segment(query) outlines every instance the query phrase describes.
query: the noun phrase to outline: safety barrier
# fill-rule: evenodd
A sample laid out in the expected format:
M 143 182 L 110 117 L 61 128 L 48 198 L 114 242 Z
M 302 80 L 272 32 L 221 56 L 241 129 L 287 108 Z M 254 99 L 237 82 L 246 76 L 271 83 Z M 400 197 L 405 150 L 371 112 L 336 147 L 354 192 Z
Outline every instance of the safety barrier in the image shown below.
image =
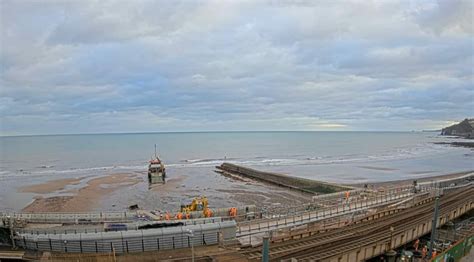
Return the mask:
M 62 212 L 34 213 L 0 213 L 0 222 L 10 219 L 21 220 L 30 223 L 64 223 L 83 224 L 92 223 L 115 222 L 122 222 L 124 223 L 136 221 L 138 218 L 142 219 L 144 218 L 150 221 L 154 221 L 154 217 L 149 217 L 139 209 L 138 211 L 110 212 L 100 212 L 66 213 Z M 247 205 L 245 206 L 237 206 L 238 214 L 254 213 L 258 210 L 255 205 Z M 229 212 L 230 208 L 211 208 L 214 217 L 224 217 L 229 216 Z M 205 219 L 202 211 L 195 211 L 190 213 L 192 219 Z M 173 216 L 172 220 L 176 220 Z
M 16 228 L 15 231 L 19 234 L 37 234 L 35 235 L 44 234 L 73 234 L 84 233 L 82 234 L 92 233 L 105 232 L 106 224 L 98 224 L 100 225 L 81 226 L 70 226 L 69 228 L 62 226 L 58 227 L 46 228 Z M 139 230 L 138 228 L 141 226 L 156 224 L 164 224 L 168 223 L 181 222 L 184 226 L 215 223 L 218 223 L 224 220 L 220 217 L 213 217 L 211 218 L 202 218 L 185 220 L 175 221 L 145 221 L 133 223 L 122 223 L 119 225 L 125 225 L 122 231 L 135 230 Z
M 249 221 L 239 223 L 239 226 L 237 234 L 239 237 L 246 236 L 272 230 L 283 228 L 290 226 L 295 226 L 307 223 L 342 215 L 347 214 L 366 209 L 388 204 L 393 202 L 413 195 L 413 193 L 406 191 L 401 191 L 400 193 L 396 193 L 383 195 L 378 195 L 372 198 L 366 200 L 350 202 L 314 211 L 309 211 L 293 214 L 290 216 L 278 216 L 274 218 Z
M 6 219 L 11 218 L 28 222 L 37 223 L 71 223 L 94 222 L 98 222 L 119 221 L 123 222 L 130 221 L 137 217 L 137 212 L 123 211 L 125 212 L 99 212 L 77 213 L 58 213 L 60 212 L 52 213 L 0 213 L 0 218 Z
M 83 234 L 71 234 L 41 235 L 21 234 L 15 237 L 15 244 L 19 247 L 29 250 L 48 251 L 66 253 L 124 253 L 154 251 L 183 248 L 194 246 L 218 244 L 221 237 L 223 241 L 235 239 L 236 223 L 233 221 L 224 221 L 224 222 L 186 226 L 167 228 L 113 232 L 103 232 Z
M 413 187 L 407 186 L 408 187 L 394 188 L 389 190 L 372 198 L 360 201 L 349 202 L 314 211 L 306 211 L 289 215 L 277 216 L 271 219 L 260 219 L 239 223 L 237 234 L 238 238 L 248 239 L 248 243 L 252 244 L 252 238 L 256 237 L 257 240 L 263 232 L 268 232 L 274 230 L 303 225 L 309 223 L 339 216 L 353 214 L 360 211 L 385 205 L 414 196 L 434 192 L 433 188 L 425 188 L 421 193 L 415 194 L 413 192 Z M 451 189 L 471 186 L 473 182 L 465 184 L 443 188 L 444 192 Z
M 434 262 L 451 261 L 460 261 L 464 256 L 468 255 L 471 250 L 472 246 L 474 242 L 474 236 L 469 236 L 457 242 L 456 244 L 449 248 L 445 251 L 437 256 L 434 259 L 430 260 Z

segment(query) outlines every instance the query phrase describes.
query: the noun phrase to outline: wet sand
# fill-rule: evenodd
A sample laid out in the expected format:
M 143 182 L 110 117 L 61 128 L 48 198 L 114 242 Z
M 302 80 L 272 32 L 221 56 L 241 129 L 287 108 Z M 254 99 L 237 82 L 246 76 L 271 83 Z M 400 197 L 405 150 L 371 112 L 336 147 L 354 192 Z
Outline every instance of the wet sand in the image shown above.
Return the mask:
M 273 203 L 292 204 L 304 203 L 310 200 L 309 195 L 275 186 L 263 184 L 257 181 L 224 177 L 213 172 L 208 173 L 207 179 L 201 179 L 204 184 L 197 183 L 193 174 L 174 174 L 163 184 L 157 184 L 149 185 L 144 172 L 131 172 L 133 173 L 112 174 L 94 178 L 88 177 L 54 180 L 38 184 L 21 187 L 20 192 L 36 194 L 32 202 L 23 209 L 24 212 L 79 212 L 97 210 L 123 210 L 133 204 L 138 204 L 140 208 L 160 210 L 176 210 L 181 204 L 189 201 L 196 196 L 204 195 L 209 198 L 211 207 L 222 207 L 238 205 L 254 205 L 258 206 L 269 205 Z M 69 189 L 72 185 L 74 189 Z
M 46 194 L 52 192 L 64 190 L 66 186 L 71 185 L 76 185 L 80 183 L 80 181 L 87 177 L 83 177 L 79 178 L 72 178 L 55 180 L 40 184 L 33 185 L 21 187 L 18 192 L 29 193 Z
M 109 176 L 100 177 L 89 180 L 83 188 L 68 191 L 73 195 L 45 197 L 41 195 L 35 197 L 33 202 L 22 210 L 26 212 L 73 212 L 88 211 L 97 206 L 101 198 L 122 187 L 130 186 L 138 183 L 142 180 L 133 174 L 114 174 Z M 22 192 L 41 193 L 39 194 L 52 193 L 63 189 L 69 185 L 80 184 L 80 179 L 62 179 L 48 182 L 41 184 L 21 188 Z
M 105 210 L 110 211 L 123 211 L 131 204 L 138 204 L 140 208 L 152 210 L 167 210 L 172 211 L 178 209 L 180 204 L 187 203 L 197 196 L 205 195 L 209 198 L 211 207 L 225 207 L 237 205 L 255 205 L 259 207 L 268 206 L 273 204 L 290 205 L 296 205 L 310 201 L 311 196 L 297 191 L 272 185 L 249 179 L 237 179 L 233 177 L 227 177 L 204 168 L 198 174 L 194 168 L 192 173 L 187 170 L 170 170 L 171 175 L 165 184 L 148 185 L 145 172 L 129 172 L 96 176 L 90 175 L 78 178 L 59 179 L 19 188 L 19 192 L 35 194 L 33 201 L 22 210 L 26 212 L 77 212 Z M 377 187 L 390 187 L 411 184 L 414 179 L 420 182 L 436 179 L 443 179 L 461 176 L 474 171 L 469 171 L 437 176 L 419 178 L 417 174 L 413 174 L 413 179 L 408 179 L 396 181 L 368 183 Z M 350 185 L 362 187 L 363 183 L 355 183 Z M 423 175 L 430 171 L 422 171 Z
M 384 167 L 370 166 L 357 166 L 360 168 L 368 169 L 372 170 L 385 171 L 395 171 L 398 169 Z

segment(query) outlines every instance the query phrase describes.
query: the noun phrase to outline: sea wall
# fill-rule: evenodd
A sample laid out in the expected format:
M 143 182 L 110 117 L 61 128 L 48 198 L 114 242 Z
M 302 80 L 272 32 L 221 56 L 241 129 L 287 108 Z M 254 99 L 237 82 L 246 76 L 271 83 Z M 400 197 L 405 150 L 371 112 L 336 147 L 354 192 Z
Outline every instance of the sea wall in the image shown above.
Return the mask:
M 346 186 L 337 185 L 324 182 L 301 178 L 293 177 L 287 175 L 270 172 L 266 172 L 257 170 L 250 168 L 237 165 L 229 163 L 224 163 L 221 165 L 216 167 L 218 172 L 225 173 L 247 177 L 289 188 L 311 194 L 325 194 L 337 192 L 352 189 Z

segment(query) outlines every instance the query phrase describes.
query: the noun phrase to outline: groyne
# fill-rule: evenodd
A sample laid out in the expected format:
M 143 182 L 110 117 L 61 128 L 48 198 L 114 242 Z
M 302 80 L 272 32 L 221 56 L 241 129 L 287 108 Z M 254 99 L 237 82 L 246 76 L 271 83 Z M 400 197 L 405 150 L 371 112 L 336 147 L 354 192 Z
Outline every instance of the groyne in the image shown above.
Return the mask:
M 303 192 L 314 195 L 315 194 L 325 194 L 338 192 L 353 189 L 350 187 L 302 178 L 294 177 L 282 174 L 270 172 L 261 171 L 250 168 L 237 165 L 230 163 L 224 163 L 221 165 L 216 167 L 216 171 L 225 175 L 227 174 L 240 176 L 254 179 Z

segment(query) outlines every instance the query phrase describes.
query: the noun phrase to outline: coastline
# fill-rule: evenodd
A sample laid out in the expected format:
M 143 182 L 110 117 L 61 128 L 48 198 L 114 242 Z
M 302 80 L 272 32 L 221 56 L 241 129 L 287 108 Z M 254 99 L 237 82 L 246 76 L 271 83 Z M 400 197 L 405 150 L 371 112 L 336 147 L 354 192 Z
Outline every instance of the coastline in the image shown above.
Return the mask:
M 456 141 L 454 142 L 434 142 L 434 144 L 445 145 L 449 145 L 457 147 L 474 148 L 474 142 L 462 142 Z
M 126 191 L 133 191 L 129 188 L 147 183 L 142 175 L 138 173 L 119 173 L 90 178 L 90 176 L 71 179 L 59 179 L 22 187 L 18 191 L 36 194 L 32 200 L 33 201 L 21 210 L 25 212 L 81 212 L 99 210 L 107 207 L 104 202 L 114 202 L 116 194 L 121 194 Z M 233 188 L 223 186 L 216 189 L 217 194 L 206 194 L 210 199 L 221 198 L 231 203 L 238 203 L 246 205 L 259 205 L 266 203 L 289 204 L 293 205 L 311 200 L 308 196 L 290 189 L 275 186 L 249 179 L 242 179 L 224 178 L 234 186 Z M 166 184 L 148 188 L 152 194 L 167 196 L 162 200 L 174 202 L 173 196 L 192 198 L 199 194 L 200 190 L 190 191 L 184 188 L 182 183 L 187 178 L 182 176 L 170 179 Z M 368 185 L 381 188 L 412 184 L 414 179 L 403 179 L 405 180 L 375 182 Z M 443 179 L 459 177 L 474 172 L 472 171 L 458 172 L 415 179 L 419 182 L 424 182 L 436 179 Z M 144 205 L 144 203 L 138 203 L 140 208 L 165 209 L 165 207 Z M 342 185 L 357 187 L 363 187 L 365 183 L 351 183 Z M 72 189 L 66 189 L 71 186 L 76 186 L 81 183 L 85 184 L 82 188 Z M 119 205 L 117 210 L 124 210 L 129 206 Z M 254 187 L 259 187 L 265 190 L 258 190 Z M 175 210 L 179 207 L 176 203 Z
M 88 181 L 85 186 L 79 189 L 68 190 L 64 192 L 68 195 L 48 196 L 44 196 L 44 194 L 53 194 L 59 191 L 63 191 L 67 186 L 76 185 L 84 178 L 74 179 L 61 179 L 24 187 L 20 188 L 22 192 L 36 193 L 41 195 L 35 196 L 33 202 L 22 209 L 25 212 L 52 212 L 89 211 L 93 208 L 99 205 L 101 198 L 120 188 L 130 186 L 138 183 L 140 179 L 132 174 L 114 174 L 109 176 L 94 178 Z
M 436 142 L 466 142 L 424 133 L 309 133 L 302 134 L 282 133 L 268 135 L 264 133 L 210 134 L 166 134 L 103 136 L 75 136 L 66 143 L 63 137 L 32 137 L 39 146 L 33 147 L 26 161 L 18 161 L 24 157 L 24 152 L 12 146 L 6 152 L 0 173 L 0 209 L 9 212 L 17 212 L 23 209 L 30 211 L 119 211 L 127 209 L 131 205 L 138 204 L 140 208 L 152 210 L 175 210 L 182 204 L 187 204 L 195 197 L 204 195 L 209 198 L 211 207 L 233 206 L 251 204 L 259 206 L 295 204 L 307 201 L 307 196 L 275 185 L 268 185 L 254 180 L 223 176 L 214 172 L 214 167 L 227 161 L 262 171 L 286 174 L 293 177 L 346 185 L 376 184 L 385 186 L 446 177 L 473 170 L 474 150 Z M 146 177 L 146 165 L 143 148 L 147 147 L 152 138 L 160 144 L 160 151 L 166 152 L 168 180 L 166 184 L 149 186 Z M 24 143 L 25 138 L 16 138 L 6 142 L 13 145 L 15 141 Z M 49 147 L 52 141 L 61 147 Z M 180 141 L 171 144 L 165 141 Z M 189 141 L 200 141 L 196 145 Z M 134 140 L 142 142 L 134 145 Z
M 210 200 L 212 207 L 232 206 L 241 204 L 261 206 L 273 203 L 286 204 L 304 203 L 310 200 L 309 196 L 301 193 L 292 191 L 276 186 L 263 184 L 257 181 L 245 180 L 235 180 L 231 178 L 219 178 L 216 184 L 222 184 L 211 192 L 208 187 L 201 189 L 192 182 L 189 175 L 178 175 L 171 178 L 164 184 L 149 185 L 145 174 L 135 172 L 133 173 L 119 173 L 96 177 L 86 177 L 75 179 L 58 179 L 19 188 L 18 192 L 34 194 L 32 201 L 20 210 L 24 212 L 81 212 L 98 210 L 117 211 L 124 211 L 131 205 L 136 204 L 141 208 L 159 210 L 177 210 L 182 203 L 200 195 L 206 195 Z M 69 189 L 71 186 L 76 187 L 80 184 L 81 188 Z

